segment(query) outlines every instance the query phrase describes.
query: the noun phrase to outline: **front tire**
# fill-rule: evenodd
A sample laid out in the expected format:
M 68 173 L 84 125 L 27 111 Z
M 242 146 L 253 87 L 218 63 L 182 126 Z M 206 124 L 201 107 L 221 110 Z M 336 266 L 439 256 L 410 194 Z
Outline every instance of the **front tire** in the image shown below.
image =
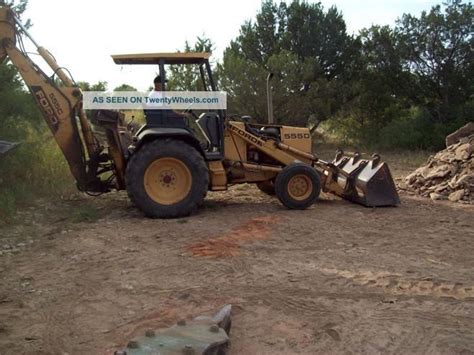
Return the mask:
M 315 169 L 308 165 L 301 163 L 297 163 L 286 166 L 277 176 L 275 182 L 275 191 L 278 198 L 283 205 L 290 209 L 297 209 L 301 210 L 309 207 L 318 199 L 321 189 L 321 185 L 320 178 Z
M 171 139 L 161 140 L 157 139 L 144 145 L 133 155 L 128 163 L 126 171 L 126 189 L 132 202 L 149 217 L 156 218 L 176 218 L 190 215 L 202 204 L 208 189 L 209 181 L 209 174 L 207 166 L 201 154 L 193 147 L 182 141 Z

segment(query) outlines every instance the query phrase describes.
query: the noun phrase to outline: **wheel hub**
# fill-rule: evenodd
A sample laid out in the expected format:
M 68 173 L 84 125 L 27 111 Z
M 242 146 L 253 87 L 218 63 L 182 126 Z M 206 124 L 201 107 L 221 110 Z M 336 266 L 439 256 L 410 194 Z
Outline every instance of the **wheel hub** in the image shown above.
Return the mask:
M 174 158 L 167 157 L 165 158 L 160 158 L 152 162 L 145 171 L 144 178 L 144 186 L 148 196 L 156 202 L 165 205 L 170 205 L 175 204 L 183 200 L 187 196 L 191 189 L 192 181 L 192 175 L 189 169 L 181 160 Z
M 311 193 L 312 189 L 312 183 L 308 176 L 302 175 L 296 175 L 292 177 L 288 183 L 288 192 L 292 198 L 299 200 L 303 200 L 309 197 Z
M 167 171 L 163 173 L 162 172 L 160 182 L 162 186 L 165 186 L 170 187 L 170 185 L 175 185 L 176 181 L 176 174 L 172 171 Z

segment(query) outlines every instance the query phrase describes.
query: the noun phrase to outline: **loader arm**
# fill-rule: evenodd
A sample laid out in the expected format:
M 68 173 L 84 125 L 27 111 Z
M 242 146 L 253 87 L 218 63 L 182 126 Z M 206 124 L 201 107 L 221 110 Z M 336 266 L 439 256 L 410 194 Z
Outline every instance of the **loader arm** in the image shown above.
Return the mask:
M 44 48 L 38 45 L 30 35 L 10 8 L 4 7 L 0 9 L 0 63 L 8 57 L 19 73 L 32 94 L 55 139 L 67 161 L 80 191 L 101 192 L 108 191 L 107 183 L 98 178 L 101 163 L 108 159 L 107 155 L 102 154 L 103 149 L 95 138 L 90 124 L 82 107 L 82 92 L 73 81 L 63 68 L 59 66 L 54 57 Z M 29 56 L 23 48 L 22 37 L 23 35 L 29 38 L 36 48 L 38 53 L 45 61 L 53 71 L 53 77 L 47 76 L 43 71 Z

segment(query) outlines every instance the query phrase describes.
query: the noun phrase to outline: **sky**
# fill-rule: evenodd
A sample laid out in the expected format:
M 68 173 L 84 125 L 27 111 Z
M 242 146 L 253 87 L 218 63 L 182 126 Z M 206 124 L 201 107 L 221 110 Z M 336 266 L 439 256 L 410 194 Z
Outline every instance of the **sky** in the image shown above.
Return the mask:
M 220 59 L 224 50 L 231 40 L 238 36 L 240 27 L 246 20 L 253 19 L 261 6 L 261 0 L 202 0 L 198 1 L 174 0 L 169 1 L 155 0 L 86 0 L 76 1 L 54 0 L 29 0 L 28 7 L 23 17 L 31 19 L 33 26 L 29 31 L 33 38 L 42 46 L 52 52 L 60 65 L 68 68 L 76 81 L 87 81 L 93 83 L 100 81 L 106 81 L 110 90 L 124 82 L 141 90 L 148 90 L 158 70 L 156 66 L 118 66 L 112 60 L 110 54 L 171 52 L 182 49 L 186 40 L 193 44 L 197 36 L 207 35 L 215 44 L 214 59 Z M 396 19 L 404 13 L 410 13 L 418 16 L 423 10 L 427 10 L 442 1 L 416 0 L 367 0 L 363 1 L 343 0 L 321 0 L 325 10 L 334 4 L 343 13 L 349 33 L 356 33 L 361 29 L 375 24 L 384 25 L 393 25 Z

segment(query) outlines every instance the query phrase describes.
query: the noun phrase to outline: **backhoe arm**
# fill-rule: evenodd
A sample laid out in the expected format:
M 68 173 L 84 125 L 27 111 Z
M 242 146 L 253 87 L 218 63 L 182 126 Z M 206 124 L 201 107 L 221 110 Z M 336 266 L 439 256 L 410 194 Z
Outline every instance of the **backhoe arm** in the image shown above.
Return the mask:
M 15 66 L 34 97 L 56 141 L 63 153 L 80 190 L 87 191 L 105 191 L 106 188 L 97 177 L 101 148 L 94 136 L 92 130 L 82 106 L 82 92 L 73 82 L 64 69 L 59 66 L 53 56 L 44 48 L 38 45 L 31 37 L 10 8 L 0 8 L 0 63 L 8 57 L 13 65 Z M 36 47 L 38 53 L 52 69 L 57 78 L 51 78 L 44 73 L 39 66 L 34 63 L 23 48 L 21 33 L 26 35 Z

